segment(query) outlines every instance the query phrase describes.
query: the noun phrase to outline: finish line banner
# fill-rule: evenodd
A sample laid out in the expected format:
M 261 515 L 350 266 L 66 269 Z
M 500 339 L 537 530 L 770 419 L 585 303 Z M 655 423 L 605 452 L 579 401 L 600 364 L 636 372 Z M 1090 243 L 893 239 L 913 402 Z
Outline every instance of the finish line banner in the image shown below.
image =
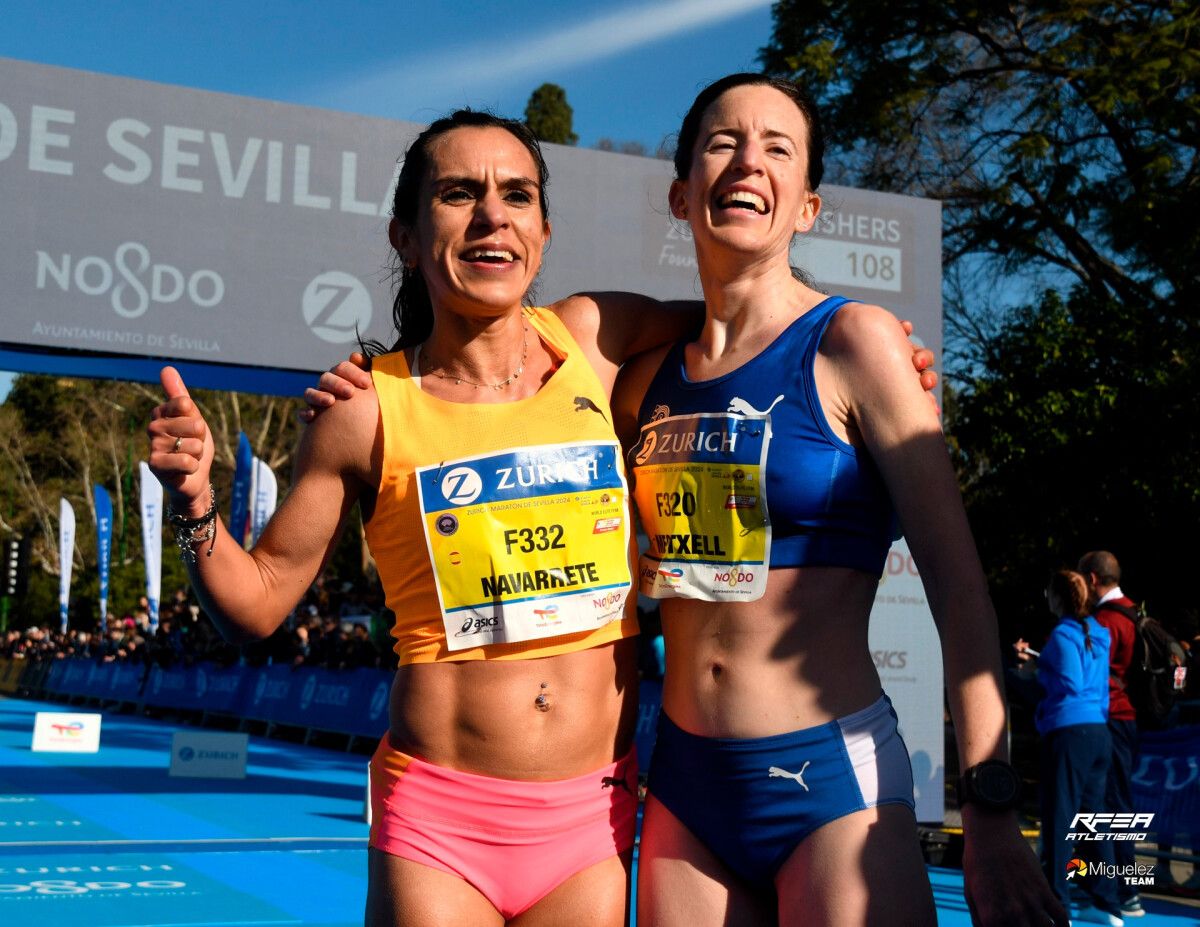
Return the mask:
M 7 219 L 0 245 L 0 347 L 12 349 L 4 359 L 15 366 L 24 350 L 51 351 L 36 369 L 71 372 L 55 354 L 69 350 L 283 371 L 320 371 L 349 354 L 358 334 L 391 343 L 390 248 L 385 237 L 398 159 L 422 126 L 3 59 L 0 59 L 0 213 Z M 546 302 L 583 290 L 627 289 L 661 298 L 699 298 L 700 289 L 689 228 L 670 219 L 666 198 L 673 170 L 667 161 L 547 144 L 554 239 L 538 291 Z M 941 341 L 940 205 L 932 201 L 836 187 L 822 188 L 825 209 L 813 233 L 798 238 L 791 256 L 829 290 L 881 304 L 914 321 L 918 335 L 937 351 Z M 91 374 L 154 379 L 153 364 L 91 367 Z M 250 388 L 270 389 L 250 377 Z

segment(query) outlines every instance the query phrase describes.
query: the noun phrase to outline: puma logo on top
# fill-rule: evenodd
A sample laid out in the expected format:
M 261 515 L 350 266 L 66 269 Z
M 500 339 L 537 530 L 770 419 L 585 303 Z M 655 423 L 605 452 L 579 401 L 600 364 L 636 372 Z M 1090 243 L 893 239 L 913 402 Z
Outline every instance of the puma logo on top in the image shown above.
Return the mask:
M 773 778 L 778 777 L 782 777 L 791 779 L 797 782 L 806 792 L 810 790 L 803 780 L 803 774 L 811 762 L 806 760 L 799 771 L 794 773 L 775 766 L 770 767 L 768 771 L 768 776 Z
M 774 407 L 786 397 L 781 393 L 764 412 L 756 409 L 744 400 L 738 397 L 734 397 L 730 400 L 727 411 L 731 413 L 746 415 L 763 416 L 769 414 Z
M 604 413 L 589 397 L 583 396 L 574 397 L 575 411 L 592 411 L 600 415 L 607 422 L 607 418 Z

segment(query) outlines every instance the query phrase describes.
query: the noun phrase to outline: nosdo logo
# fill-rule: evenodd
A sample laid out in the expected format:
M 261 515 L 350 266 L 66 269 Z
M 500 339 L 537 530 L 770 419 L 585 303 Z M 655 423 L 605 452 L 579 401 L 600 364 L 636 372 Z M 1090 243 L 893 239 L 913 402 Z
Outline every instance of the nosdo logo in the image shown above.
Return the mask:
M 208 681 L 206 671 L 202 668 L 198 668 L 196 678 L 196 696 L 201 699 L 206 693 L 208 689 Z
M 624 593 L 620 592 L 610 592 L 601 597 L 593 598 L 592 603 L 594 609 L 605 609 L 620 605 L 624 598 Z
M 310 705 L 316 692 L 317 684 L 317 680 L 315 676 L 311 676 L 307 681 L 301 693 L 300 704 L 301 709 L 307 709 Z
M 372 697 L 369 709 L 369 714 L 372 719 L 377 718 L 385 709 L 388 703 L 390 688 L 390 684 L 386 682 L 381 682 L 377 687 Z
M 112 262 L 100 256 L 83 256 L 73 263 L 72 254 L 64 253 L 58 261 L 45 251 L 37 251 L 37 289 L 45 289 L 51 280 L 65 293 L 74 290 L 87 296 L 109 296 L 112 308 L 119 316 L 130 319 L 139 317 L 147 311 L 151 303 L 168 304 L 178 301 L 185 293 L 194 305 L 201 308 L 210 308 L 219 304 L 224 297 L 225 285 L 220 275 L 213 270 L 199 270 L 187 274 L 171 264 L 154 263 L 146 246 L 137 242 L 125 242 L 115 249 Z
M 682 578 L 683 574 L 682 569 L 678 568 L 667 569 L 659 568 L 657 572 L 659 577 L 668 585 L 673 586 L 678 585 Z
M 179 749 L 178 756 L 181 761 L 189 762 L 195 758 L 195 752 L 193 748 L 188 746 L 184 746 Z
M 452 504 L 461 506 L 469 504 L 477 499 L 482 492 L 483 484 L 479 473 L 469 467 L 460 466 L 454 468 L 444 475 L 441 482 L 441 491 L 444 498 Z
M 324 341 L 337 344 L 352 342 L 369 327 L 372 315 L 372 302 L 369 292 L 355 276 L 339 271 L 327 271 L 312 279 L 304 291 L 302 298 L 302 311 L 305 322 L 313 333 Z
M 715 571 L 713 577 L 713 583 L 726 585 L 730 588 L 735 588 L 742 584 L 754 582 L 754 573 L 737 569 L 731 569 L 728 571 Z
M 1066 864 L 1066 877 L 1069 881 L 1077 875 L 1081 877 L 1086 877 L 1088 873 L 1088 867 L 1085 861 L 1077 858 L 1073 858 Z

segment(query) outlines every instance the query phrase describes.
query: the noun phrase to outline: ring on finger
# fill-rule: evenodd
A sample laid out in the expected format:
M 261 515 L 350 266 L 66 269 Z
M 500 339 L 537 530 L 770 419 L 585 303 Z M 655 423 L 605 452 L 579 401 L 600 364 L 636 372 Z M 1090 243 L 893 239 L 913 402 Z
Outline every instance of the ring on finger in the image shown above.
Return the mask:
M 176 437 L 173 447 L 173 452 L 177 453 L 179 452 L 183 442 L 183 437 Z

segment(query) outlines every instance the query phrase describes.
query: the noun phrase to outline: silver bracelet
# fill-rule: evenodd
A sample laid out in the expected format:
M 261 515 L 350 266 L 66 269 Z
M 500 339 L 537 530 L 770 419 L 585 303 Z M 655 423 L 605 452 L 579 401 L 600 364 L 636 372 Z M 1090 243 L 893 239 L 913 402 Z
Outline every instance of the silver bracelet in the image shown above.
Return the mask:
M 174 512 L 169 504 L 166 510 L 166 518 L 174 534 L 175 541 L 180 550 L 183 561 L 188 565 L 196 563 L 197 557 L 193 546 L 209 541 L 210 545 L 205 555 L 210 557 L 215 546 L 217 508 L 215 500 L 215 491 L 210 482 L 210 506 L 204 514 L 197 518 L 188 518 Z

